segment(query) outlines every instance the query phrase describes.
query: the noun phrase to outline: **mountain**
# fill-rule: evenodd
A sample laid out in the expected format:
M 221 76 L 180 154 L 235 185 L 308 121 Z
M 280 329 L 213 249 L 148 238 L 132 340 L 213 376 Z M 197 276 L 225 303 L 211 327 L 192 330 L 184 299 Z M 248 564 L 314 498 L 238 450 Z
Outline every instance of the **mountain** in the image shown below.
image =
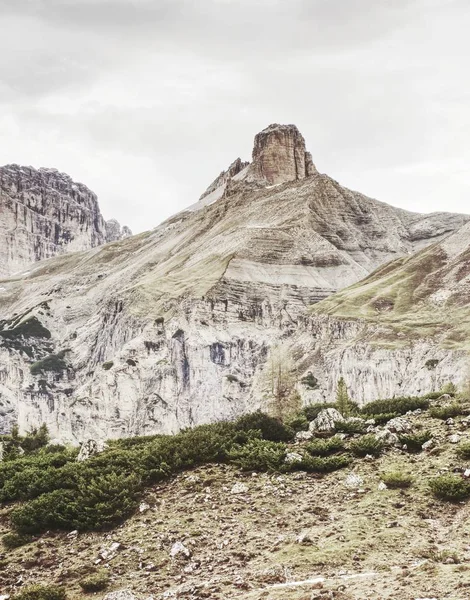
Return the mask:
M 12 164 L 0 168 L 0 276 L 7 276 L 27 268 L 34 262 L 66 252 L 87 250 L 111 241 L 115 241 L 132 234 L 127 227 L 121 228 L 118 222 L 114 220 L 106 222 L 101 215 L 96 195 L 84 185 L 73 181 L 69 176 L 54 169 L 37 169 Z
M 54 436 L 73 441 L 174 431 L 193 424 L 232 417 L 264 405 L 273 393 L 273 368 L 279 362 L 291 389 L 304 403 L 329 399 L 342 366 L 335 344 L 342 348 L 344 333 L 351 355 L 355 354 L 354 337 L 361 325 L 326 316 L 311 316 L 308 307 L 368 275 L 380 266 L 399 257 L 409 257 L 428 245 L 438 243 L 469 221 L 469 216 L 444 213 L 422 215 L 398 209 L 347 189 L 328 176 L 318 172 L 295 125 L 274 125 L 256 135 L 251 164 L 236 161 L 209 186 L 207 193 L 191 208 L 169 219 L 154 230 L 84 252 L 68 254 L 39 263 L 28 273 L 0 281 L 2 316 L 0 336 L 0 399 L 4 430 L 17 420 L 22 431 L 39 422 L 47 423 Z M 363 401 L 382 389 L 399 389 L 399 376 L 386 375 L 387 386 L 380 387 L 381 378 L 368 385 Z M 348 363 L 348 385 L 361 381 L 357 357 Z M 332 347 L 332 360 L 323 350 Z M 358 394 L 365 384 L 357 384 Z

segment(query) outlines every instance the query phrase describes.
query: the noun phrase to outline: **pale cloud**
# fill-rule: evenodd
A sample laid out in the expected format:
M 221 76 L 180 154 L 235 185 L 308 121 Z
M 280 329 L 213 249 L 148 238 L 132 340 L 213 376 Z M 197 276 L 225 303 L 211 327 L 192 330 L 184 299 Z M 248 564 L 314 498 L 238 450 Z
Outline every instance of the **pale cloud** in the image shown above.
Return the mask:
M 97 191 L 105 217 L 114 216 L 139 232 L 194 202 L 212 179 L 236 157 L 250 158 L 253 135 L 272 122 L 295 122 L 305 136 L 318 168 L 344 184 L 401 207 L 417 210 L 450 210 L 466 212 L 470 178 L 461 167 L 469 162 L 470 119 L 468 110 L 470 87 L 466 74 L 469 53 L 470 7 L 464 0 L 225 0 L 0 0 L 0 163 L 14 162 L 58 167 Z

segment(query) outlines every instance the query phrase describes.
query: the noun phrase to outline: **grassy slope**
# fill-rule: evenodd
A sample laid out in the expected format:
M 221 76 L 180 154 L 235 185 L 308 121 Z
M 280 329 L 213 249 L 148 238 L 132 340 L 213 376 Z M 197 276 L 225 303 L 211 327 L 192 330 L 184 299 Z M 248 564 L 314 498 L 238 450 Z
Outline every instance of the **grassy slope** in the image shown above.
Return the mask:
M 462 253 L 456 258 L 447 256 L 441 244 L 436 244 L 410 257 L 401 258 L 378 269 L 364 280 L 343 290 L 311 308 L 311 314 L 324 314 L 343 319 L 361 319 L 372 325 L 380 325 L 380 331 L 376 337 L 383 343 L 400 344 L 427 337 L 437 337 L 443 346 L 449 348 L 467 348 L 470 329 L 470 316 L 468 290 L 463 284 L 466 274 L 462 270 L 468 262 L 467 252 Z M 434 299 L 442 295 L 442 302 Z
M 111 575 L 111 589 L 131 588 L 135 591 L 160 598 L 164 591 L 198 589 L 212 599 L 241 598 L 253 600 L 287 598 L 309 598 L 313 584 L 297 585 L 288 588 L 271 586 L 323 576 L 327 578 L 323 588 L 337 590 L 344 585 L 347 592 L 334 598 L 402 600 L 419 597 L 436 597 L 456 600 L 468 597 L 470 589 L 470 503 L 448 504 L 431 499 L 427 487 L 428 479 L 441 471 L 463 466 L 448 438 L 448 434 L 462 431 L 462 441 L 470 441 L 470 433 L 458 423 L 450 427 L 424 413 L 411 417 L 415 429 L 431 429 L 442 450 L 438 453 L 414 455 L 393 449 L 374 461 L 356 459 L 352 467 L 322 477 L 303 473 L 278 475 L 241 473 L 229 465 L 204 466 L 177 476 L 169 482 L 151 488 L 145 497 L 150 509 L 129 519 L 124 525 L 107 533 L 82 534 L 73 538 L 64 534 L 44 535 L 28 546 L 5 552 L 1 556 L 0 589 L 9 591 L 21 576 L 26 584 L 39 581 L 65 584 L 71 600 L 85 598 L 77 582 L 84 575 L 93 571 L 97 566 L 106 568 Z M 379 490 L 380 473 L 397 467 L 412 473 L 417 480 L 409 490 Z M 190 560 L 171 559 L 169 552 L 174 541 L 182 541 L 193 552 Z M 122 544 L 115 558 L 98 562 L 100 551 L 114 542 Z M 365 480 L 360 489 L 349 489 L 343 483 L 351 470 Z M 0 514 L 0 534 L 8 531 L 7 507 Z M 248 492 L 240 494 L 230 493 L 236 482 L 246 483 Z M 295 539 L 302 533 L 308 533 L 310 543 L 300 544 Z M 345 580 L 342 575 L 376 574 Z

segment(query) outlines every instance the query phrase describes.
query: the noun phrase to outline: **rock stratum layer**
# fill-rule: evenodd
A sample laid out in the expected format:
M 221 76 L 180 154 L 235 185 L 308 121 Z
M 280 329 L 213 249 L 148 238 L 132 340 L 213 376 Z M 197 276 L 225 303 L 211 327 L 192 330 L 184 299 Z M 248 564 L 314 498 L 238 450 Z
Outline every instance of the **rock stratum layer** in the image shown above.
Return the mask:
M 17 420 L 22 431 L 45 421 L 55 437 L 72 441 L 174 431 L 199 423 L 228 418 L 265 406 L 272 394 L 273 369 L 280 363 L 287 388 L 305 403 L 330 400 L 339 377 L 344 374 L 353 398 L 361 403 L 382 396 L 425 391 L 459 377 L 455 361 L 460 361 L 462 349 L 441 347 L 424 335 L 408 339 L 403 332 L 380 337 L 381 324 L 335 314 L 329 298 L 324 310 L 311 315 L 310 306 L 359 281 L 392 259 L 407 260 L 425 247 L 444 248 L 448 236 L 467 223 L 469 216 L 444 213 L 421 215 L 397 209 L 347 189 L 315 170 L 301 171 L 289 160 L 269 172 L 284 181 L 273 186 L 255 163 L 262 156 L 292 156 L 290 141 L 301 135 L 284 136 L 285 127 L 270 126 L 262 154 L 258 135 L 252 163 L 223 178 L 200 202 L 149 232 L 81 253 L 67 254 L 38 264 L 29 273 L 0 282 L 0 425 L 5 431 Z M 280 139 L 289 147 L 277 153 Z
M 114 220 L 106 222 L 101 215 L 96 195 L 84 185 L 73 181 L 69 176 L 54 169 L 37 169 L 16 165 L 8 165 L 0 168 L 0 276 L 7 276 L 27 268 L 34 262 L 66 252 L 87 250 L 111 241 L 115 241 L 131 234 L 129 228 L 123 228 Z

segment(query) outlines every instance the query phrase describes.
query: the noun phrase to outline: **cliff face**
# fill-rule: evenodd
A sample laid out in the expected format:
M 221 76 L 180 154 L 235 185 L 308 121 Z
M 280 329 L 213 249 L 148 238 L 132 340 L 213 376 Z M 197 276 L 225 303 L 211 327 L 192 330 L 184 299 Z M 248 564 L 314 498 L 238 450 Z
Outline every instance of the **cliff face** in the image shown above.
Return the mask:
M 101 215 L 96 195 L 82 184 L 74 182 L 69 176 L 54 169 L 36 169 L 14 165 L 8 165 L 0 168 L 0 277 L 4 277 L 24 269 L 35 262 L 65 252 L 86 250 L 123 237 L 123 233 L 118 223 L 114 221 L 117 226 L 109 227 Z
M 380 334 L 380 324 L 328 314 L 331 304 L 312 316 L 309 306 L 362 279 L 378 267 L 398 257 L 408 257 L 424 246 L 439 242 L 470 220 L 468 216 L 448 214 L 419 215 L 400 210 L 353 192 L 313 169 L 308 175 L 289 158 L 268 176 L 289 179 L 273 187 L 266 179 L 267 168 L 258 179 L 252 177 L 266 153 L 254 151 L 255 161 L 222 182 L 197 204 L 149 232 L 82 253 L 64 255 L 35 266 L 30 273 L 0 283 L 0 427 L 7 429 L 17 420 L 22 430 L 44 421 L 55 436 L 76 442 L 90 437 L 101 438 L 174 431 L 190 425 L 230 417 L 260 407 L 267 408 L 273 364 L 282 363 L 287 382 L 305 403 L 331 399 L 339 375 L 344 375 L 354 399 L 364 402 L 380 396 L 427 391 L 459 377 L 464 358 L 460 347 L 444 348 L 419 333 L 414 337 L 405 333 L 403 345 Z M 290 138 L 268 135 L 267 155 L 272 156 L 280 138 L 286 140 L 285 157 L 292 157 Z

